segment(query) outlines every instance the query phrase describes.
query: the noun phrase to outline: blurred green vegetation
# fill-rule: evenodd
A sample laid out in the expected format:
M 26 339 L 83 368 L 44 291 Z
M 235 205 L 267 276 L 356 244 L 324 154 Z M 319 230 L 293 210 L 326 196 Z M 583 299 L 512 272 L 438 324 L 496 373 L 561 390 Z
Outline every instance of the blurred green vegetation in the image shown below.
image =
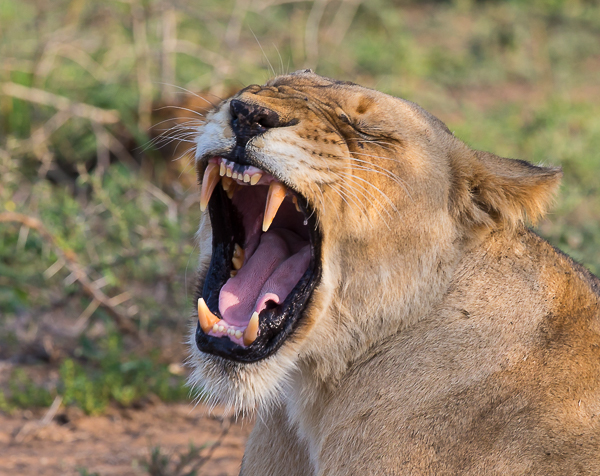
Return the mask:
M 186 355 L 182 342 L 190 320 L 196 255 L 193 236 L 199 219 L 193 165 L 184 151 L 201 117 L 179 108 L 200 108 L 191 92 L 205 92 L 211 102 L 248 83 L 261 83 L 274 74 L 310 67 L 321 74 L 352 81 L 412 100 L 439 116 L 468 145 L 502 155 L 564 167 L 565 177 L 556 208 L 538 228 L 541 234 L 596 273 L 600 272 L 600 3 L 589 0 L 518 0 L 500 1 L 322 0 L 312 1 L 240 0 L 167 1 L 1 0 L 0 9 L 0 216 L 9 213 L 39 219 L 47 235 L 19 220 L 0 221 L 0 360 L 0 410 L 49 405 L 56 395 L 90 413 L 100 413 L 111 402 L 129 406 L 153 394 L 165 400 L 185 398 L 181 373 L 167 370 Z M 193 121 L 165 134 L 182 143 L 149 148 L 149 141 L 174 124 L 168 120 L 181 116 Z M 124 333 L 115 316 L 132 324 L 135 332 Z M 39 367 L 54 369 L 54 378 L 40 376 Z M 79 272 L 91 283 L 86 289 Z
M 97 415 L 103 413 L 111 402 L 127 407 L 143 404 L 152 395 L 165 402 L 177 401 L 189 397 L 189 390 L 182 386 L 181 379 L 174 375 L 167 365 L 161 364 L 158 359 L 158 348 L 141 357 L 136 356 L 124 349 L 121 336 L 115 332 L 109 336 L 93 341 L 84 337 L 76 354 L 78 358 L 66 358 L 61 362 L 57 373 L 51 378 L 38 383 L 22 368 L 14 368 L 8 378 L 7 391 L 0 391 L 0 410 L 9 413 L 19 408 L 41 407 L 48 406 L 60 395 L 64 405 L 76 405 L 89 415 Z M 38 370 L 42 371 L 42 366 L 38 365 Z

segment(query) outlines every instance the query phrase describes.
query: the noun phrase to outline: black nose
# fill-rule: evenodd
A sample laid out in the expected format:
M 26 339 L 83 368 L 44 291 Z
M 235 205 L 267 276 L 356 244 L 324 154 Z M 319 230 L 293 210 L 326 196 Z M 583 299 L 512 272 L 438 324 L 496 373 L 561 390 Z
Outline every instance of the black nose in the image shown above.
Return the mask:
M 267 129 L 279 126 L 280 122 L 279 116 L 276 112 L 261 106 L 245 103 L 239 100 L 233 99 L 230 104 L 230 109 L 232 117 L 232 128 L 239 142 L 242 141 L 244 146 L 254 136 L 264 133 Z
M 245 165 L 245 149 L 246 145 L 251 138 L 263 133 L 270 128 L 281 126 L 279 116 L 276 112 L 264 107 L 248 103 L 235 99 L 230 102 L 230 110 L 232 117 L 231 125 L 236 138 L 236 145 L 234 153 L 234 160 L 239 163 Z

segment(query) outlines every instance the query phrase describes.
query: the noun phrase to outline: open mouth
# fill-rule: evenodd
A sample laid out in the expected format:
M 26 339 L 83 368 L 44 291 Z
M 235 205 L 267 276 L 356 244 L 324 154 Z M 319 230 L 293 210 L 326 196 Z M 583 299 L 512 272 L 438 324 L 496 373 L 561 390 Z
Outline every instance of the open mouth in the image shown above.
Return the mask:
M 305 198 L 279 181 L 276 177 L 254 166 L 242 165 L 223 157 L 213 157 L 209 161 L 204 174 L 201 195 L 201 208 L 209 210 L 213 234 L 213 254 L 203 288 L 198 297 L 198 313 L 199 323 L 196 333 L 196 343 L 199 350 L 233 360 L 249 363 L 262 359 L 275 352 L 298 326 L 304 309 L 320 277 L 320 236 L 315 215 Z

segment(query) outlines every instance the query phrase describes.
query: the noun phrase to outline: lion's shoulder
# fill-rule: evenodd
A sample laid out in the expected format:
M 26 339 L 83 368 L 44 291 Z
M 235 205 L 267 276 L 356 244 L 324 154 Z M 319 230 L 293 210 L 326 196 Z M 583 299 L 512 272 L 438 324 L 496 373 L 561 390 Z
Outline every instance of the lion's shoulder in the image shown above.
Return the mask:
M 334 450 L 335 444 L 353 437 L 361 453 L 352 456 L 370 472 L 382 457 L 390 466 L 399 467 L 415 459 L 430 471 L 476 474 L 486 473 L 490 467 L 505 468 L 507 474 L 523 471 L 551 472 L 561 468 L 567 473 L 580 462 L 600 472 L 600 446 L 594 443 L 600 435 L 600 422 L 594 417 L 600 413 L 600 300 L 597 278 L 524 226 L 514 234 L 495 232 L 462 263 L 444 299 L 427 318 L 380 343 L 355 363 L 332 397 L 323 426 L 331 429 L 329 436 L 331 454 L 323 460 L 340 464 L 342 456 Z M 381 441 L 394 441 L 394 451 L 381 447 Z M 514 458 L 515 453 L 527 466 L 520 467 Z M 369 446 L 370 439 L 379 443 Z

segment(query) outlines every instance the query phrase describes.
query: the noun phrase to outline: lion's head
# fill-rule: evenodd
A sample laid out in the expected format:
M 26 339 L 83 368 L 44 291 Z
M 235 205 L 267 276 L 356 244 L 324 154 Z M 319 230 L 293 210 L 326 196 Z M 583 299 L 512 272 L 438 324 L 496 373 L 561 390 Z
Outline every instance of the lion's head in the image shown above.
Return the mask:
M 274 78 L 264 86 L 250 85 L 209 113 L 197 139 L 196 165 L 202 184 L 201 203 L 205 211 L 199 233 L 201 253 L 198 297 L 200 322 L 191 339 L 194 384 L 199 381 L 215 398 L 245 410 L 276 400 L 288 380 L 308 369 L 315 380 L 335 382 L 351 361 L 382 340 L 418 320 L 437 303 L 446 290 L 457 261 L 466 250 L 494 228 L 512 229 L 527 216 L 534 220 L 543 212 L 559 182 L 560 171 L 472 150 L 454 136 L 442 122 L 413 103 L 353 84 L 324 78 L 308 70 Z

